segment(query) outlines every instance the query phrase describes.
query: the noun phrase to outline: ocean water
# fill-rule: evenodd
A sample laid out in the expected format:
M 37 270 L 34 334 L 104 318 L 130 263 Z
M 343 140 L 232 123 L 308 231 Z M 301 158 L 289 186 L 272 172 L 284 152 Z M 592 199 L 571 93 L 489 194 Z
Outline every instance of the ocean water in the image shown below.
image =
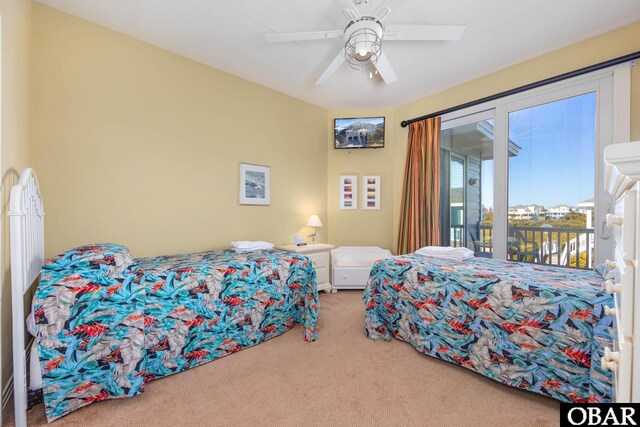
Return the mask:
M 261 172 L 247 171 L 245 181 L 245 194 L 247 198 L 266 198 L 265 174 Z

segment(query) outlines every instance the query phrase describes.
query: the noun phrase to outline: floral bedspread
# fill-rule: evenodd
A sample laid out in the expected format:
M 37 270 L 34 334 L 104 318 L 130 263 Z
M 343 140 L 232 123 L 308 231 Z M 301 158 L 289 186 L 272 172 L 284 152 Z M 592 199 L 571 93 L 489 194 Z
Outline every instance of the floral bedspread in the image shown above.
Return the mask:
M 318 300 L 315 270 L 305 256 L 281 252 L 260 252 L 241 254 L 229 251 L 199 253 L 132 260 L 130 265 L 119 263 L 116 268 L 113 256 L 72 265 L 66 261 L 78 255 L 76 251 L 64 259 L 60 256 L 46 262 L 55 269 L 44 268 L 33 303 L 37 339 L 43 377 L 43 389 L 47 419 L 51 421 L 96 401 L 134 396 L 143 392 L 145 382 L 185 370 L 252 346 L 284 332 L 297 324 L 304 324 L 304 340 L 311 341 L 317 339 L 315 328 L 318 310 Z
M 366 307 L 365 331 L 369 339 L 388 339 L 392 337 L 408 342 L 420 352 L 467 368 L 505 384 L 542 394 L 565 402 L 610 402 L 612 397 L 612 373 L 599 368 L 604 346 L 611 346 L 613 318 L 604 314 L 604 305 L 613 306 L 612 297 L 605 292 L 602 285 L 603 279 L 596 272 L 480 258 L 460 262 L 411 254 L 379 261 L 373 266 L 364 296 Z

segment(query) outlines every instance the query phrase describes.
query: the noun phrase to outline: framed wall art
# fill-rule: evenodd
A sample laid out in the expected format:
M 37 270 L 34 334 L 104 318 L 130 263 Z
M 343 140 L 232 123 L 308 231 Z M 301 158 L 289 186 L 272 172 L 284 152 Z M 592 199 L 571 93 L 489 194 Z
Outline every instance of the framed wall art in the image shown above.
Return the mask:
M 270 167 L 250 164 L 240 163 L 239 203 L 246 205 L 270 205 Z
M 357 209 L 358 201 L 358 193 L 357 188 L 358 182 L 358 177 L 355 175 L 341 175 L 339 178 L 339 209 L 348 210 L 353 210 Z
M 362 176 L 362 210 L 380 210 L 380 200 L 381 176 Z

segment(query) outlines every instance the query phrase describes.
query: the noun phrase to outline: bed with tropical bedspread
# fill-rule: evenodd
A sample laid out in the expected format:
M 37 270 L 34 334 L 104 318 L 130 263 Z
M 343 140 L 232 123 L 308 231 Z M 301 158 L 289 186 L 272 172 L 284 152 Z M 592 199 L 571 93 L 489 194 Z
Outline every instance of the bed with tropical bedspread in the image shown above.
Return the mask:
M 372 268 L 364 296 L 366 307 L 365 329 L 368 338 L 388 340 L 392 337 L 410 343 L 421 353 L 460 365 L 504 384 L 542 394 L 565 402 L 610 402 L 612 397 L 611 372 L 601 370 L 599 362 L 604 350 L 612 341 L 612 317 L 604 314 L 604 305 L 613 306 L 612 297 L 603 290 L 603 278 L 596 272 L 480 258 L 458 261 L 412 254 L 378 261 Z
M 126 248 L 120 245 L 105 244 L 80 247 L 46 261 L 32 305 L 43 383 L 43 392 L 47 417 L 51 421 L 96 401 L 130 397 L 143 393 L 145 382 L 180 372 L 249 347 L 281 334 L 297 324 L 304 324 L 304 340 L 316 341 L 315 323 L 317 319 L 318 301 L 315 271 L 308 258 L 296 254 L 266 251 L 243 254 L 227 251 L 133 259 Z

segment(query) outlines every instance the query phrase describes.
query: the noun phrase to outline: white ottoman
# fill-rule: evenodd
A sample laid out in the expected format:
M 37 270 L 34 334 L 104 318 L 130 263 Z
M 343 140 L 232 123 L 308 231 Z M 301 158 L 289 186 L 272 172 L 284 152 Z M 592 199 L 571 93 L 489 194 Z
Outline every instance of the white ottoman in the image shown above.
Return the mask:
M 332 292 L 336 293 L 338 289 L 364 289 L 368 280 L 370 271 L 372 266 L 376 260 L 387 258 L 393 256 L 389 250 L 370 246 L 344 246 L 331 251 L 332 265 Z

